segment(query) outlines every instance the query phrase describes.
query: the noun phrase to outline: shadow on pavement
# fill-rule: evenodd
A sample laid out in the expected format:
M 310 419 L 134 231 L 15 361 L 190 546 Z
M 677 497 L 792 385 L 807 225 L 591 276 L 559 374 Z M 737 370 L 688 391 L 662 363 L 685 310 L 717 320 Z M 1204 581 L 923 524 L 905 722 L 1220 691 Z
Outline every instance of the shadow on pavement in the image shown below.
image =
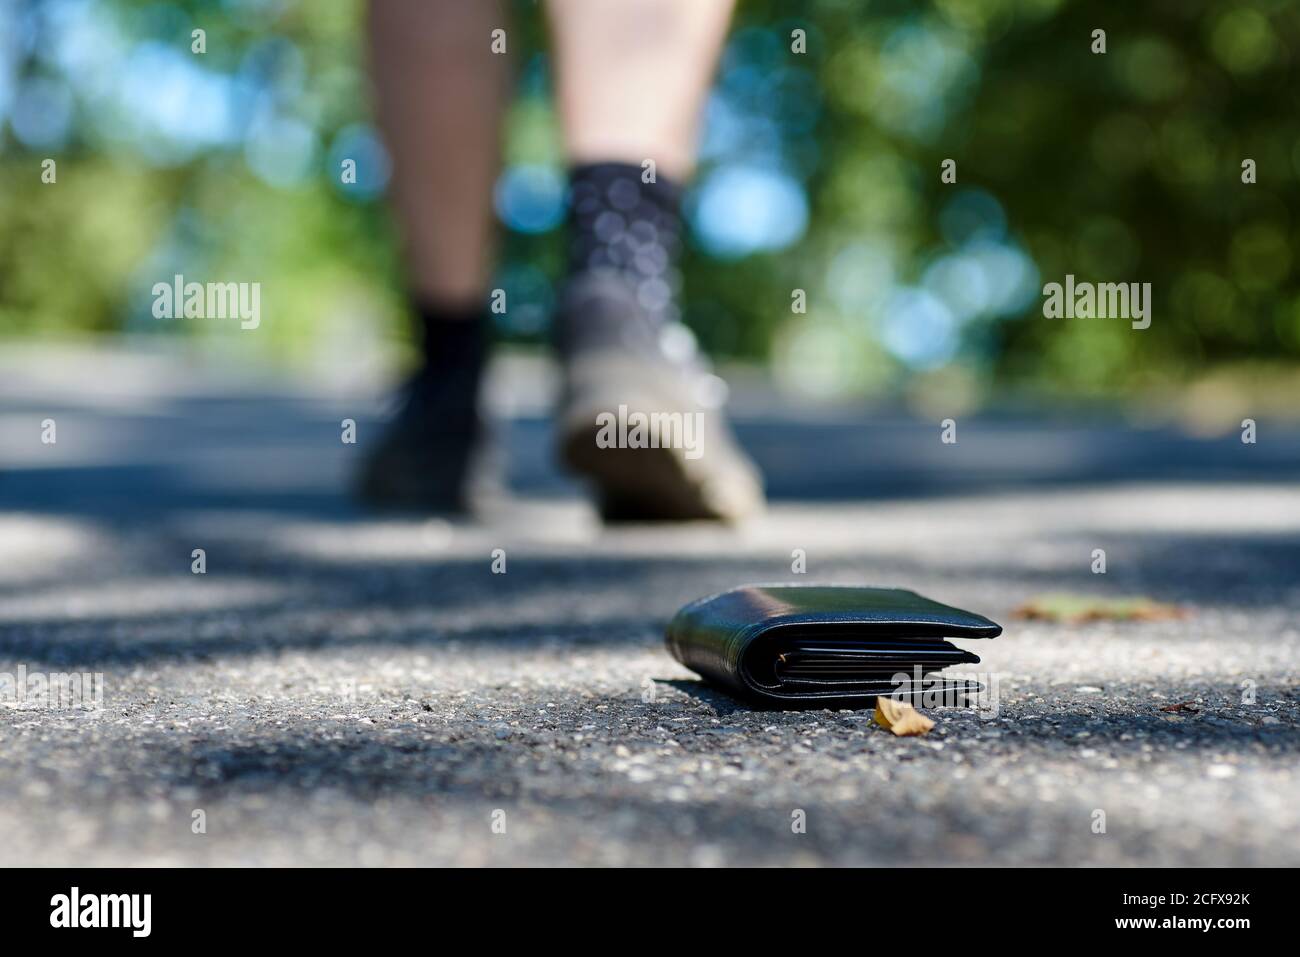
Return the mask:
M 962 421 L 957 444 L 942 445 L 937 424 L 912 418 L 865 412 L 832 420 L 740 419 L 736 431 L 763 469 L 773 502 L 924 498 L 1002 490 L 1173 480 L 1257 482 L 1300 480 L 1300 432 L 1278 429 L 1260 445 L 1242 445 L 1234 435 L 1211 440 L 1192 437 L 1170 428 L 1140 429 L 1117 422 L 1103 424 L 985 416 Z M 24 448 L 23 468 L 4 468 L 8 450 L 0 448 L 0 509 L 81 516 L 113 522 L 192 509 L 236 508 L 333 517 L 366 514 L 347 496 L 352 474 L 382 423 L 342 406 L 270 397 L 229 399 L 170 399 L 151 415 L 72 410 L 67 415 L 81 417 L 60 426 L 60 446 L 76 449 L 80 440 L 95 446 L 95 456 L 85 462 L 39 465 L 39 452 Z M 553 462 L 551 424 L 543 418 L 519 418 L 501 424 L 497 436 L 508 453 L 508 483 L 513 493 L 534 498 L 571 498 L 582 493 L 579 485 L 562 474 Z M 344 446 L 339 439 L 340 414 L 357 418 L 360 443 Z

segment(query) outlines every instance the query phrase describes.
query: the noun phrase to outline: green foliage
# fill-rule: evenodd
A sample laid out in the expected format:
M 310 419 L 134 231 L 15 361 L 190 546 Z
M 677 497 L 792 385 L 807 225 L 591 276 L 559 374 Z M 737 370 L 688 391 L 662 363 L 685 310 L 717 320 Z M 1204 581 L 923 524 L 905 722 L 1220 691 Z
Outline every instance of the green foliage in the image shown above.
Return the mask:
M 1252 362 L 1294 367 L 1300 355 L 1300 289 L 1295 258 L 1300 125 L 1296 102 L 1300 6 L 1280 0 L 1174 0 L 1104 5 L 1047 0 L 937 0 L 931 3 L 749 0 L 741 4 L 709 116 L 740 117 L 739 133 L 703 156 L 700 183 L 731 164 L 777 169 L 803 191 L 809 219 L 797 241 L 742 256 L 717 252 L 703 229 L 686 267 L 687 317 L 709 349 L 724 356 L 767 357 L 826 392 L 889 390 L 917 372 L 959 369 L 967 382 L 1017 384 L 1078 394 L 1107 394 L 1188 381 L 1225 364 Z M 378 193 L 339 188 L 332 148 L 368 120 L 359 4 L 152 3 L 100 0 L 79 17 L 83 46 L 50 53 L 75 33 L 73 18 L 46 16 L 16 67 L 21 81 L 48 80 L 71 96 L 69 129 L 45 144 L 0 123 L 0 333 L 37 336 L 122 330 L 185 335 L 192 327 L 149 321 L 147 286 L 179 269 L 198 278 L 272 279 L 259 346 L 292 357 L 328 316 L 347 312 L 403 330 L 400 277 L 391 226 Z M 521 96 L 505 118 L 505 163 L 563 166 L 544 50 L 544 23 L 534 3 L 516 3 L 511 30 Z M 187 141 L 165 125 L 187 123 L 149 108 L 172 94 L 167 74 L 142 95 L 138 76 L 142 48 L 187 59 L 173 64 L 256 103 L 220 134 Z M 1072 273 L 1079 281 L 1152 283 L 1154 321 L 1141 333 L 1119 320 L 1051 320 L 1041 316 L 1041 285 Z M 542 315 L 563 264 L 562 236 L 555 231 L 503 235 L 501 282 L 515 282 Z M 283 180 L 258 168 L 255 124 L 269 117 L 306 133 L 311 167 Z M 994 308 L 971 291 L 1020 261 L 1029 262 L 1034 294 Z M 900 326 L 898 292 L 951 308 L 951 329 Z M 998 247 L 980 246 L 961 218 L 971 213 L 995 222 Z M 545 331 L 535 323 L 503 329 L 503 335 L 539 342 Z M 58 185 L 41 184 L 40 160 L 58 161 Z M 190 54 L 190 31 L 207 30 L 207 53 Z M 791 313 L 791 289 L 807 291 L 808 314 Z M 957 184 L 940 182 L 941 162 L 957 161 Z M 1257 163 L 1258 183 L 1242 184 L 1242 161 Z M 807 53 L 791 51 L 792 30 L 806 30 Z M 1090 51 L 1097 28 L 1106 30 L 1107 52 Z M 941 334 L 954 339 L 950 350 L 930 348 Z

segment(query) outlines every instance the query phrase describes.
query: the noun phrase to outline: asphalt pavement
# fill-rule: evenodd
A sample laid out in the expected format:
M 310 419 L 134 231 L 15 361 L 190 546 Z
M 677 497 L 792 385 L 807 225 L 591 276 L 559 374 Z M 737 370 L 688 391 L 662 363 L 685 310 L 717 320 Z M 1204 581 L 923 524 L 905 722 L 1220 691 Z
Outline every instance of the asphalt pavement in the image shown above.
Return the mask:
M 348 478 L 381 413 L 372 391 L 331 389 L 192 367 L 179 358 L 100 354 L 0 359 L 0 675 L 102 674 L 102 706 L 85 709 L 0 699 L 0 864 L 796 864 L 1300 865 L 1300 430 L 1264 422 L 1256 445 L 1103 415 L 986 415 L 960 419 L 957 444 L 941 444 L 939 424 L 904 412 L 790 405 L 763 391 L 738 397 L 739 434 L 769 474 L 771 513 L 745 528 L 602 526 L 582 492 L 551 465 L 542 368 L 502 366 L 497 377 L 526 384 L 499 424 L 509 489 L 475 518 L 450 522 L 364 512 L 347 497 Z M 755 711 L 706 687 L 668 655 L 661 640 L 666 621 L 686 601 L 745 582 L 784 580 L 896 585 L 987 615 L 1006 627 L 994 642 L 967 642 L 998 689 L 987 713 L 941 708 L 927 737 L 894 738 L 862 711 Z M 1017 620 L 1014 609 L 1049 592 L 1106 598 L 1140 594 L 1181 608 L 1186 617 L 1152 621 L 1066 623 Z M 342 419 L 358 421 L 358 445 L 340 442 Z M 1094 574 L 1094 549 L 1106 550 L 1106 574 Z M 41 442 L 45 419 L 56 422 L 56 442 Z

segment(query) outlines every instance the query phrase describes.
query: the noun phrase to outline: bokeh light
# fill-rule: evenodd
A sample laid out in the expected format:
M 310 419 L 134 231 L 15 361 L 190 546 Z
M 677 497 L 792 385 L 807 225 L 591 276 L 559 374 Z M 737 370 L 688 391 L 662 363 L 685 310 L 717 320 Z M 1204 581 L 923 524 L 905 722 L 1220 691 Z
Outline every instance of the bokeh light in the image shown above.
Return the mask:
M 784 383 L 821 395 L 880 392 L 915 376 L 949 375 L 1104 396 L 1200 375 L 1206 370 L 1300 360 L 1300 279 L 1296 267 L 1300 122 L 1283 98 L 1298 80 L 1300 9 L 1276 0 L 1187 0 L 1172 8 L 1132 3 L 1107 11 L 1110 50 L 1100 57 L 1087 48 L 1096 17 L 1086 6 L 1053 0 L 940 0 L 925 7 L 809 0 L 796 11 L 776 0 L 741 3 L 702 116 L 698 175 L 687 193 L 689 256 L 684 264 L 685 314 L 704 347 L 719 356 L 770 362 Z M 222 3 L 49 0 L 0 4 L 0 160 L 7 181 L 34 185 L 0 194 L 0 320 L 4 333 L 38 335 L 50 330 L 190 334 L 146 320 L 138 292 L 146 279 L 176 271 L 278 278 L 277 321 L 256 343 L 293 359 L 334 288 L 407 336 L 398 248 L 385 204 L 392 170 L 368 101 L 360 4 L 306 6 L 301 0 L 226 0 Z M 498 330 L 503 339 L 545 341 L 557 282 L 564 276 L 565 156 L 551 85 L 554 69 L 538 4 L 512 4 L 511 47 L 517 95 L 502 118 L 503 159 L 490 201 L 502 227 L 497 279 L 512 303 Z M 1136 335 L 1121 323 L 1044 321 L 1041 286 L 1069 274 L 1094 281 L 1151 282 L 1156 303 L 1152 328 Z M 58 160 L 58 189 L 39 184 L 40 162 Z M 805 290 L 808 314 L 791 314 L 791 290 Z M 190 50 L 195 27 L 207 30 L 206 53 Z M 956 160 L 956 183 L 939 180 L 940 163 Z M 1241 182 L 1245 158 L 1257 164 L 1258 183 Z M 805 31 L 806 50 L 791 48 L 794 29 Z M 355 183 L 340 173 L 353 160 Z

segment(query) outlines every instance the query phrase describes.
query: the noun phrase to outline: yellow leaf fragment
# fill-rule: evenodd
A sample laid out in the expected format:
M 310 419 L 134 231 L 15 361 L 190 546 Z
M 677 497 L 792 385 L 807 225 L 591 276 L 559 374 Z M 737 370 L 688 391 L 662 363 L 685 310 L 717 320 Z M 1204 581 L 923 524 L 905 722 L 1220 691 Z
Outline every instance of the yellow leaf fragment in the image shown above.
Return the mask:
M 875 722 L 898 736 L 911 736 L 927 734 L 935 725 L 934 721 L 917 711 L 911 704 L 884 696 L 876 698 Z
M 1019 619 L 1083 624 L 1100 621 L 1157 621 L 1185 619 L 1190 615 L 1185 608 L 1155 601 L 1144 596 L 1106 598 L 1069 594 L 1049 594 L 1036 597 L 1014 609 L 1013 616 Z

